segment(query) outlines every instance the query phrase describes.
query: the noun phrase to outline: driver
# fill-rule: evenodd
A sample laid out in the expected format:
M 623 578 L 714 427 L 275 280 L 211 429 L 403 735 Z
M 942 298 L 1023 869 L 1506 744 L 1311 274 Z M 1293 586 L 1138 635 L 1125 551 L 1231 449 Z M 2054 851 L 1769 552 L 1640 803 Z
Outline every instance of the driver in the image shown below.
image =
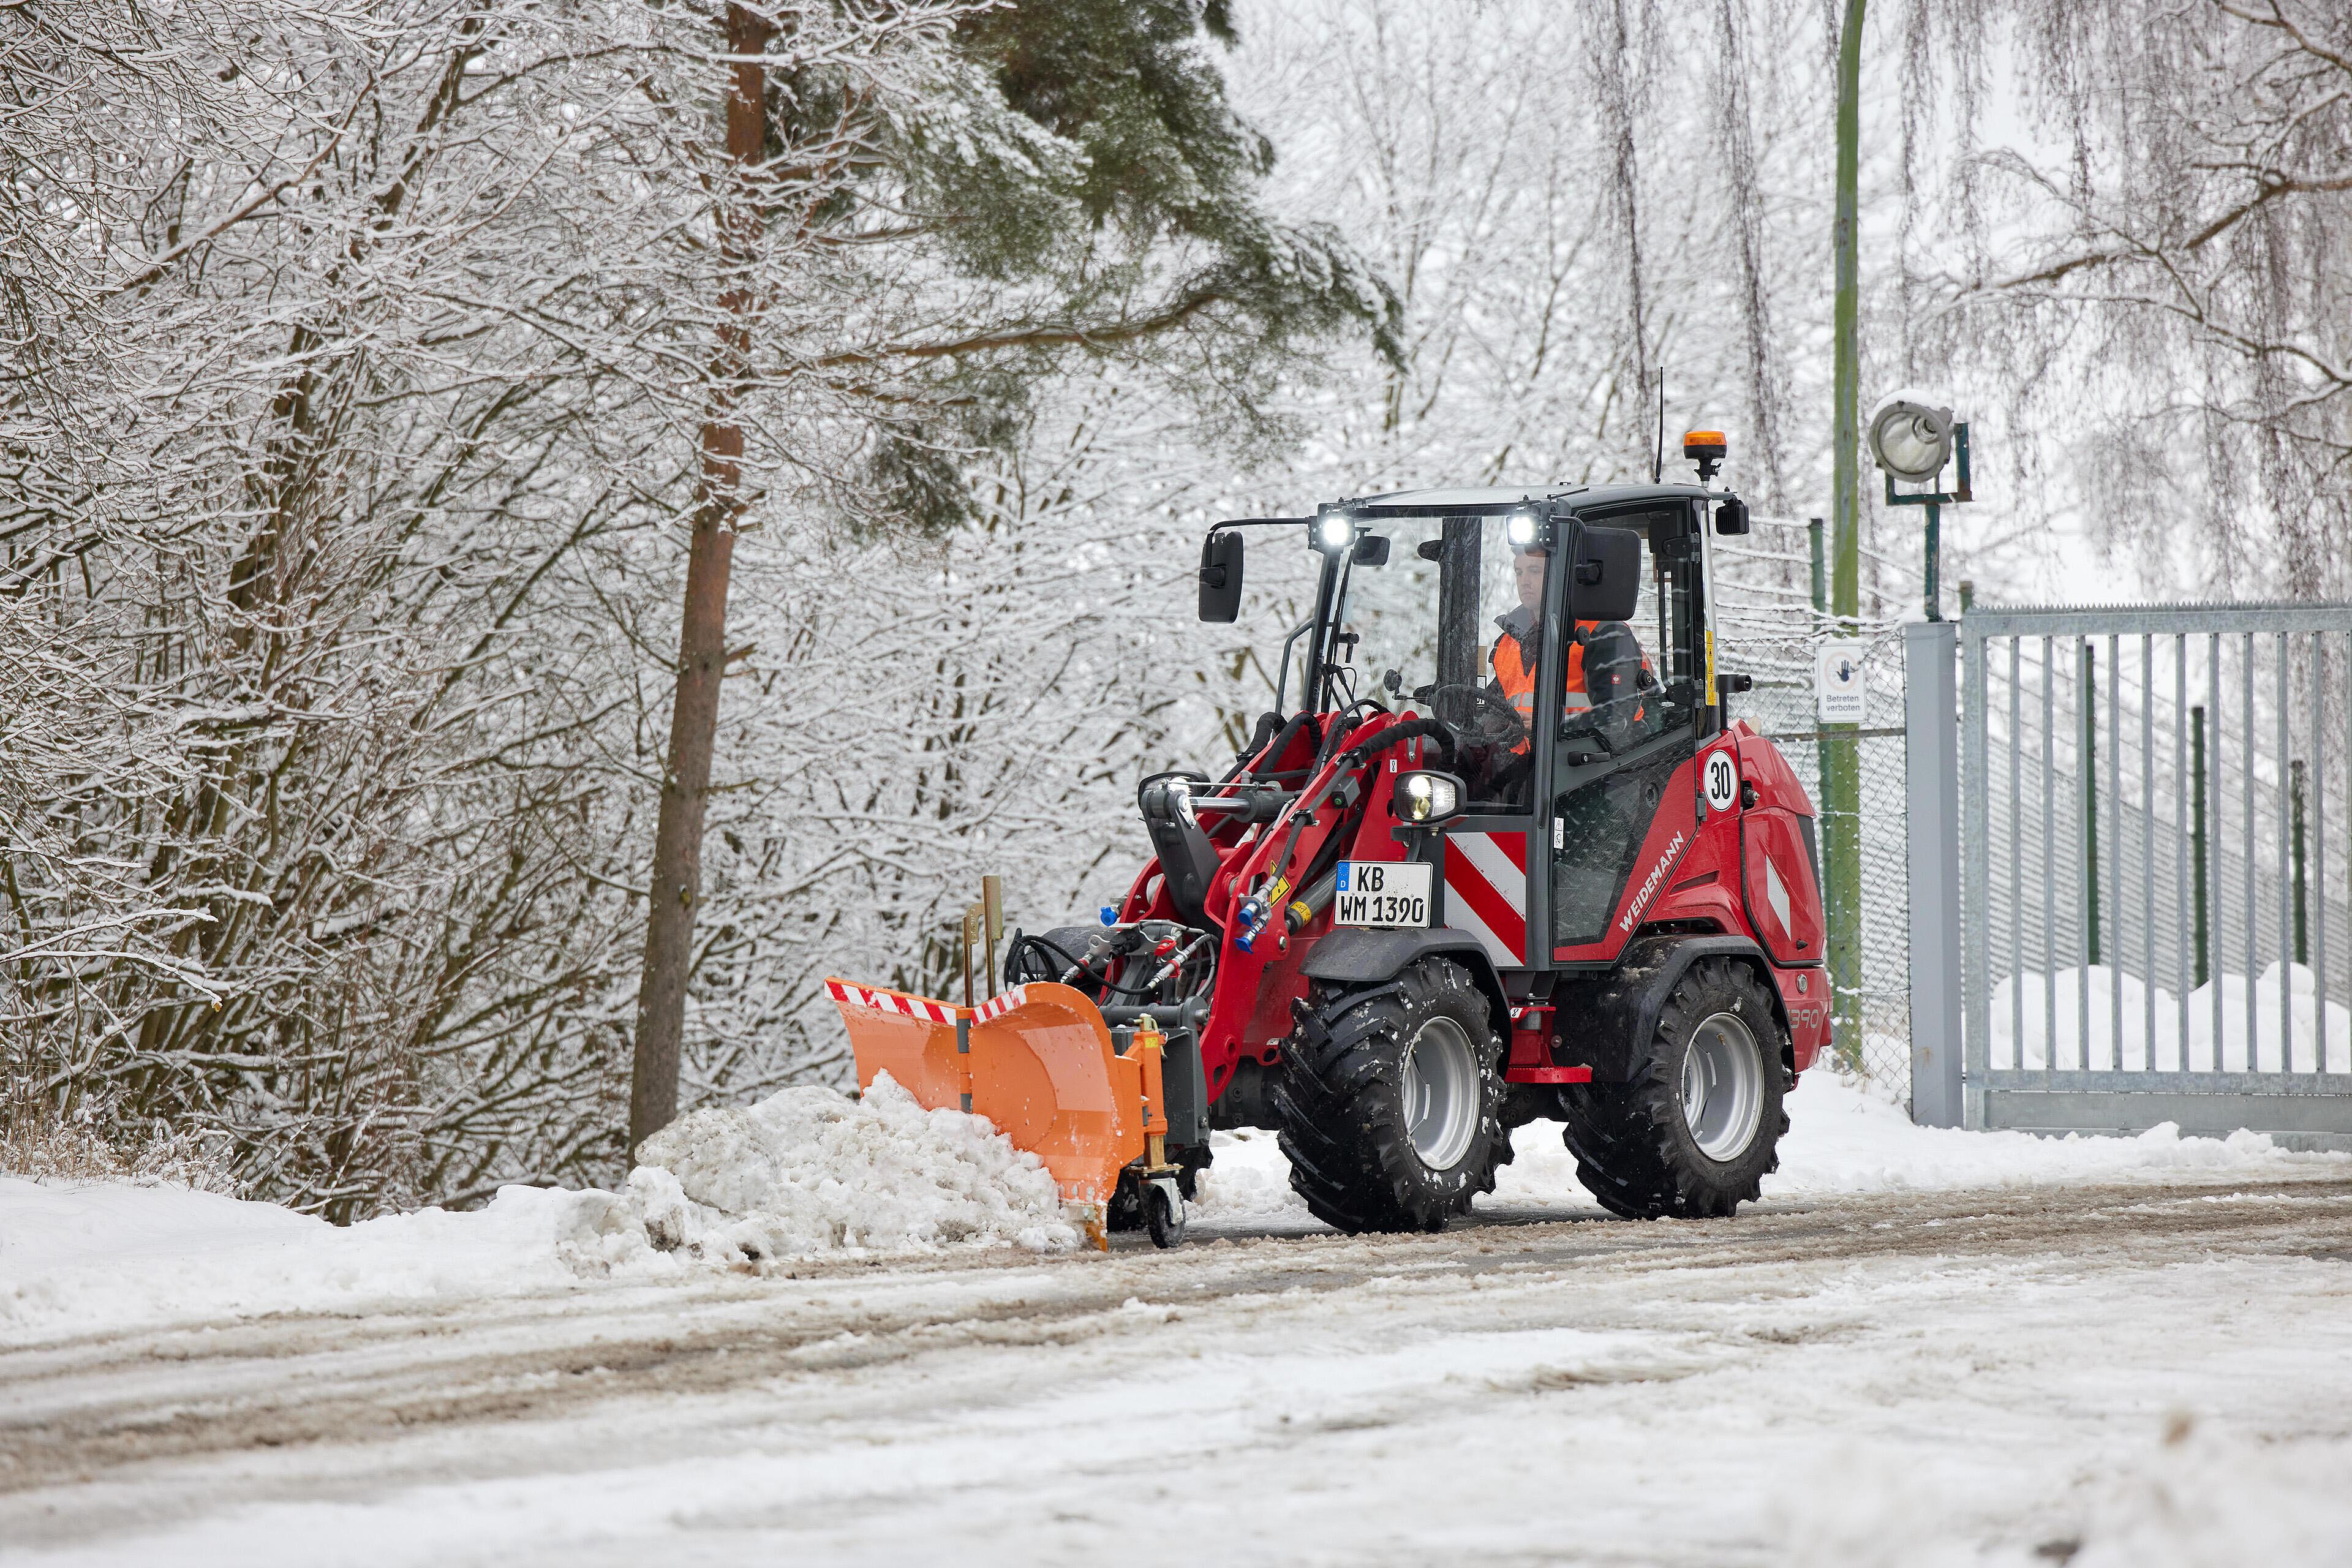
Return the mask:
M 1563 705 L 1565 714 L 1585 711 L 1655 683 L 1636 636 L 1623 621 L 1577 620 L 1570 631 Z M 1529 732 L 1533 732 L 1534 696 L 1540 634 L 1541 596 L 1548 555 L 1533 547 L 1514 551 L 1514 581 L 1519 603 L 1495 621 L 1501 630 L 1490 656 L 1496 682 Z

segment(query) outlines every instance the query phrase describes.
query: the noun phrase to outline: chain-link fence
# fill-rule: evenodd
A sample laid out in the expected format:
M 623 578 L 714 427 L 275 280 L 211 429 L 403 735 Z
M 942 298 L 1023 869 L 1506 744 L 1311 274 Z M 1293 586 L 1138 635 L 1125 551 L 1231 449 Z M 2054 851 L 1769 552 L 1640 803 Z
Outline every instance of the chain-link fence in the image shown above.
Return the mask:
M 1816 647 L 1827 637 L 1853 638 L 1864 644 L 1865 716 L 1852 742 L 1856 758 L 1858 810 L 1851 836 L 1859 864 L 1858 985 L 1846 989 L 1833 1042 L 1838 1059 L 1899 1100 L 1909 1093 L 1909 973 L 1902 615 L 1918 594 L 1919 571 L 1872 550 L 1863 551 L 1860 617 L 1839 623 L 1815 609 L 1819 524 L 1757 516 L 1751 535 L 1715 542 L 1722 668 L 1753 677 L 1753 693 L 1732 700 L 1732 711 L 1774 740 L 1819 805 L 1822 801 L 1823 733 L 1815 715 L 1814 676 Z M 1825 886 L 1834 886 L 1844 836 L 1825 809 L 1821 826 Z

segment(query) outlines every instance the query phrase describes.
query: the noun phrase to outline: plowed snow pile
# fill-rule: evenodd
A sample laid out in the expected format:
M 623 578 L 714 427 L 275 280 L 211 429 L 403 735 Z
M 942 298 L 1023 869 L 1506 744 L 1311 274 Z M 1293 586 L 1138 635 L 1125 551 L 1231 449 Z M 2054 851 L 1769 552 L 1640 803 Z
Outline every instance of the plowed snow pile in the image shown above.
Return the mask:
M 1034 1154 L 1018 1152 L 983 1119 L 951 1110 L 926 1110 L 884 1073 L 858 1100 L 821 1087 L 785 1089 L 749 1108 L 706 1109 L 691 1112 L 646 1142 L 624 1194 L 585 1194 L 568 1244 L 586 1258 L 625 1265 L 645 1247 L 727 1263 L 804 1256 L 846 1247 L 898 1250 L 1001 1240 L 1043 1252 L 1075 1247 L 1078 1234 L 1063 1217 L 1056 1183 Z

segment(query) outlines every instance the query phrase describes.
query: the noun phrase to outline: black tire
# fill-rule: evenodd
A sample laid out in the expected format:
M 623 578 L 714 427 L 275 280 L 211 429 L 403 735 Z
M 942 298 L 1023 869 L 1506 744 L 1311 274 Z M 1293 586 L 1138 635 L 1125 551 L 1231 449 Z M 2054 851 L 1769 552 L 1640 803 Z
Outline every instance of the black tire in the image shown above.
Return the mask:
M 1134 1166 L 1122 1170 L 1109 1204 L 1106 1205 L 1106 1228 L 1112 1233 L 1125 1233 L 1148 1228 L 1151 1191 Z M 1179 1167 L 1175 1177 L 1181 1197 L 1189 1202 L 1197 1199 L 1198 1174 L 1212 1164 L 1212 1153 L 1207 1144 L 1174 1152 Z
M 1181 1201 L 1171 1201 L 1165 1189 L 1155 1184 L 1146 1189 L 1144 1199 L 1149 1234 L 1155 1247 L 1163 1249 L 1171 1248 L 1181 1244 L 1185 1234 L 1186 1219 Z
M 1383 985 L 1317 989 L 1306 1002 L 1293 1004 L 1294 1029 L 1284 1044 L 1270 1098 L 1294 1187 L 1318 1218 L 1344 1232 L 1436 1230 L 1469 1208 L 1475 1193 L 1493 1190 L 1495 1165 L 1508 1155 L 1500 1121 L 1503 1046 L 1484 995 L 1463 967 L 1442 959 L 1423 959 Z M 1414 1144 L 1405 1089 L 1408 1055 L 1426 1047 L 1419 1076 L 1434 1119 L 1424 1124 L 1424 1142 L 1444 1163 L 1431 1165 Z M 1442 1110 L 1448 1102 L 1462 1109 L 1450 1116 Z
M 1759 1198 L 1762 1176 L 1778 1168 L 1777 1145 L 1789 1124 L 1783 1107 L 1788 1042 L 1764 988 L 1749 967 L 1728 960 L 1707 960 L 1693 964 L 1662 1009 L 1656 1030 L 1627 1083 L 1568 1086 L 1559 1093 L 1566 1146 L 1578 1160 L 1578 1177 L 1605 1208 L 1625 1218 L 1729 1217 L 1740 1203 Z M 1695 1037 L 1705 1032 L 1698 1077 L 1745 1047 L 1755 1054 L 1757 1100 L 1752 1129 L 1737 1150 L 1724 1146 L 1733 1134 L 1722 1121 L 1708 1121 L 1708 1096 L 1698 1097 L 1701 1123 L 1718 1142 L 1713 1153 L 1703 1148 L 1685 1110 L 1685 1074 Z M 1734 1092 L 1722 1104 L 1738 1105 Z
M 1145 1190 L 1136 1168 L 1130 1167 L 1120 1172 L 1114 1192 L 1105 1209 L 1105 1227 L 1110 1233 L 1127 1233 L 1145 1228 L 1147 1205 Z

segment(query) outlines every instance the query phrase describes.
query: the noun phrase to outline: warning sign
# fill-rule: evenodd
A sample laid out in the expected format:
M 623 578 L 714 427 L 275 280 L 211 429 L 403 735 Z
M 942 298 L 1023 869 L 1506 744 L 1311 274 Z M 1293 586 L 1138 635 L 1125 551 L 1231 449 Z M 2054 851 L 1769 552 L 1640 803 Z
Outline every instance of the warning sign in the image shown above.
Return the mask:
M 1817 647 L 1816 682 L 1817 720 L 1825 723 L 1861 723 L 1866 720 L 1866 692 L 1864 661 L 1870 645 L 1856 639 L 1837 639 L 1823 642 Z

